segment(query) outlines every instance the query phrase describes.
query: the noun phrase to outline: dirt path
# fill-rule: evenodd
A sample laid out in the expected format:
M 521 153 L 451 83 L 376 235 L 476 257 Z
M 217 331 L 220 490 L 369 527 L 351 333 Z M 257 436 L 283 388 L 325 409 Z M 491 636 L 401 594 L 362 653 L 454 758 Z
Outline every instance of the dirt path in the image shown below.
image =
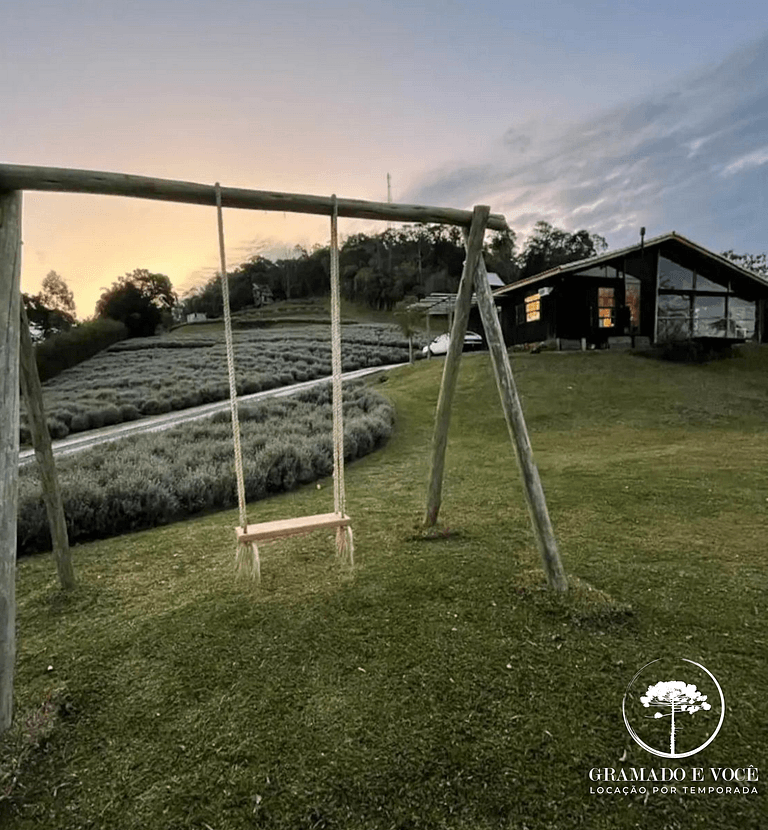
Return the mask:
M 192 408 L 143 418 L 139 420 L 80 433 L 53 441 L 54 456 L 58 457 L 71 454 L 107 442 L 116 440 L 140 433 L 164 430 L 186 422 L 208 417 L 216 412 L 228 409 L 230 405 L 229 399 Z M 272 397 L 287 396 L 331 380 L 328 376 L 283 387 L 238 397 L 239 402 L 246 403 Z M 408 364 L 401 363 L 361 369 L 343 374 L 343 380 L 351 380 L 400 367 Z M 19 464 L 24 465 L 34 459 L 34 452 L 32 448 L 19 451 Z

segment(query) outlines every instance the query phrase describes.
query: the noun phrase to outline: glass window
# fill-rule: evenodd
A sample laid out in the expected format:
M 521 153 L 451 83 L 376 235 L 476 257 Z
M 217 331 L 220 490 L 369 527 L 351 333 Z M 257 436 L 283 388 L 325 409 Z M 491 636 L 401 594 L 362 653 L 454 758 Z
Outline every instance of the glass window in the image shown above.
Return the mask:
M 659 288 L 671 290 L 693 290 L 693 272 L 669 260 L 662 256 L 659 256 Z
M 726 293 L 727 289 L 726 287 L 712 281 L 706 277 L 698 273 L 696 275 L 696 291 L 709 291 L 713 292 Z
M 537 294 L 529 296 L 525 298 L 525 308 L 526 322 L 536 321 L 540 319 L 540 299 L 538 293 Z
M 613 287 L 600 287 L 598 290 L 598 326 L 601 328 L 610 328 L 615 326 L 615 291 Z
M 629 321 L 632 329 L 638 329 L 640 325 L 640 297 L 641 281 L 635 277 L 626 274 L 625 279 L 625 304 L 629 311 Z
M 695 296 L 693 302 L 693 336 L 700 337 L 726 337 L 725 307 L 725 297 Z
M 690 296 L 670 294 L 658 296 L 658 322 L 657 339 L 661 341 L 686 339 L 690 337 L 691 313 L 691 301 Z
M 728 337 L 742 338 L 747 339 L 754 337 L 756 325 L 755 306 L 754 302 L 744 300 L 734 296 L 730 296 L 728 303 Z
M 618 271 L 615 267 L 602 265 L 599 265 L 577 272 L 577 276 L 588 276 L 612 279 L 617 279 L 620 275 Z

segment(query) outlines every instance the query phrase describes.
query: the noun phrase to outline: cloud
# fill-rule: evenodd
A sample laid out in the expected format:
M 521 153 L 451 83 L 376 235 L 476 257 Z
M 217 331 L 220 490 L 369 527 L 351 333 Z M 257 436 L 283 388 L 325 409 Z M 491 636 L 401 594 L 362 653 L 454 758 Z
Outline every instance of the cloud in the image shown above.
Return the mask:
M 747 154 L 735 159 L 731 162 L 722 170 L 721 175 L 728 176 L 750 168 L 760 166 L 768 162 L 768 145 L 755 151 Z
M 408 201 L 466 206 L 483 202 L 504 213 L 515 231 L 526 233 L 539 218 L 573 231 L 583 227 L 606 236 L 612 246 L 631 243 L 638 237 L 640 225 L 646 225 L 650 236 L 674 229 L 716 249 L 732 248 L 759 251 L 768 249 L 768 232 L 764 226 L 766 188 L 768 184 L 768 35 L 730 55 L 725 61 L 677 78 L 674 83 L 646 97 L 596 114 L 580 123 L 561 125 L 557 131 L 533 123 L 519 125 L 503 133 L 491 159 L 484 165 L 461 165 L 433 172 L 409 194 Z

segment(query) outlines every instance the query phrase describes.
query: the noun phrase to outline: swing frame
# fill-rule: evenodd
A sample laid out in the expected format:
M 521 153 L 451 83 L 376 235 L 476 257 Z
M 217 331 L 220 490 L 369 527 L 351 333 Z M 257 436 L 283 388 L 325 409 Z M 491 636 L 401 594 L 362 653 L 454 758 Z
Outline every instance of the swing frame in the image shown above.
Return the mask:
M 439 509 L 451 406 L 471 300 L 473 283 L 505 417 L 524 487 L 532 525 L 549 584 L 557 591 L 567 590 L 567 581 L 562 567 L 498 319 L 482 257 L 482 241 L 485 230 L 509 230 L 505 217 L 479 205 L 472 211 L 440 207 L 365 201 L 218 186 L 109 172 L 23 165 L 0 164 L 0 308 L 12 312 L 1 317 L 7 328 L 6 337 L 4 387 L 10 393 L 0 398 L 0 446 L 5 447 L 0 482 L 0 574 L 12 574 L 16 551 L 15 522 L 18 481 L 18 432 L 14 390 L 18 388 L 19 314 L 12 311 L 18 307 L 21 231 L 21 192 L 26 191 L 86 193 L 233 208 L 327 215 L 385 221 L 450 224 L 464 228 L 467 252 L 451 333 L 451 346 L 445 361 L 436 415 L 425 523 L 428 527 L 436 522 Z M 13 604 L 13 593 L 0 577 L 0 600 L 7 595 Z M 351 529 L 348 524 L 337 529 L 337 534 Z M 248 536 L 248 524 L 241 521 L 241 527 Z
M 11 724 L 14 658 L 16 649 L 15 622 L 16 529 L 18 494 L 18 408 L 20 337 L 20 283 L 23 191 L 86 193 L 205 205 L 218 205 L 233 208 L 330 215 L 336 203 L 337 216 L 375 220 L 449 224 L 468 229 L 467 252 L 451 334 L 451 346 L 444 365 L 433 439 L 432 459 L 425 525 L 435 524 L 439 508 L 450 412 L 473 286 L 476 282 L 477 298 L 502 405 L 519 468 L 535 537 L 550 588 L 567 591 L 568 585 L 557 548 L 508 357 L 482 257 L 482 240 L 485 229 L 509 230 L 504 216 L 479 207 L 471 211 L 443 208 L 345 199 L 333 200 L 326 197 L 231 188 L 215 188 L 210 185 L 109 172 L 35 166 L 0 164 L 0 383 L 0 589 L 0 733 Z M 43 481 L 57 481 L 53 454 L 40 454 L 38 461 L 43 467 Z M 351 525 L 338 524 L 336 534 L 346 534 L 351 541 Z M 251 563 L 253 574 L 258 577 L 259 563 L 256 557 Z M 257 533 L 277 532 L 274 524 L 271 531 L 263 526 Z M 239 551 L 258 542 L 245 540 Z

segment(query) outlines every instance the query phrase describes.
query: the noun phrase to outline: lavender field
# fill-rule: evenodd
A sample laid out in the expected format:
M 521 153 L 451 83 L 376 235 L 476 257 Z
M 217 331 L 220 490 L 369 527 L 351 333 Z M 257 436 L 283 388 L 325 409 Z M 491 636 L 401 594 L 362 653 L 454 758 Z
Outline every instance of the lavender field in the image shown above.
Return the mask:
M 223 332 L 207 329 L 201 334 L 178 333 L 149 338 L 137 338 L 117 343 L 90 360 L 66 370 L 44 385 L 44 400 L 52 438 L 62 438 L 70 434 L 226 399 L 229 393 Z M 319 324 L 265 329 L 249 329 L 234 332 L 237 388 L 239 394 L 247 394 L 331 375 L 330 331 L 328 326 Z M 408 344 L 397 326 L 375 323 L 344 325 L 342 336 L 343 371 L 408 361 Z M 23 444 L 29 443 L 29 433 L 22 404 L 20 437 Z

